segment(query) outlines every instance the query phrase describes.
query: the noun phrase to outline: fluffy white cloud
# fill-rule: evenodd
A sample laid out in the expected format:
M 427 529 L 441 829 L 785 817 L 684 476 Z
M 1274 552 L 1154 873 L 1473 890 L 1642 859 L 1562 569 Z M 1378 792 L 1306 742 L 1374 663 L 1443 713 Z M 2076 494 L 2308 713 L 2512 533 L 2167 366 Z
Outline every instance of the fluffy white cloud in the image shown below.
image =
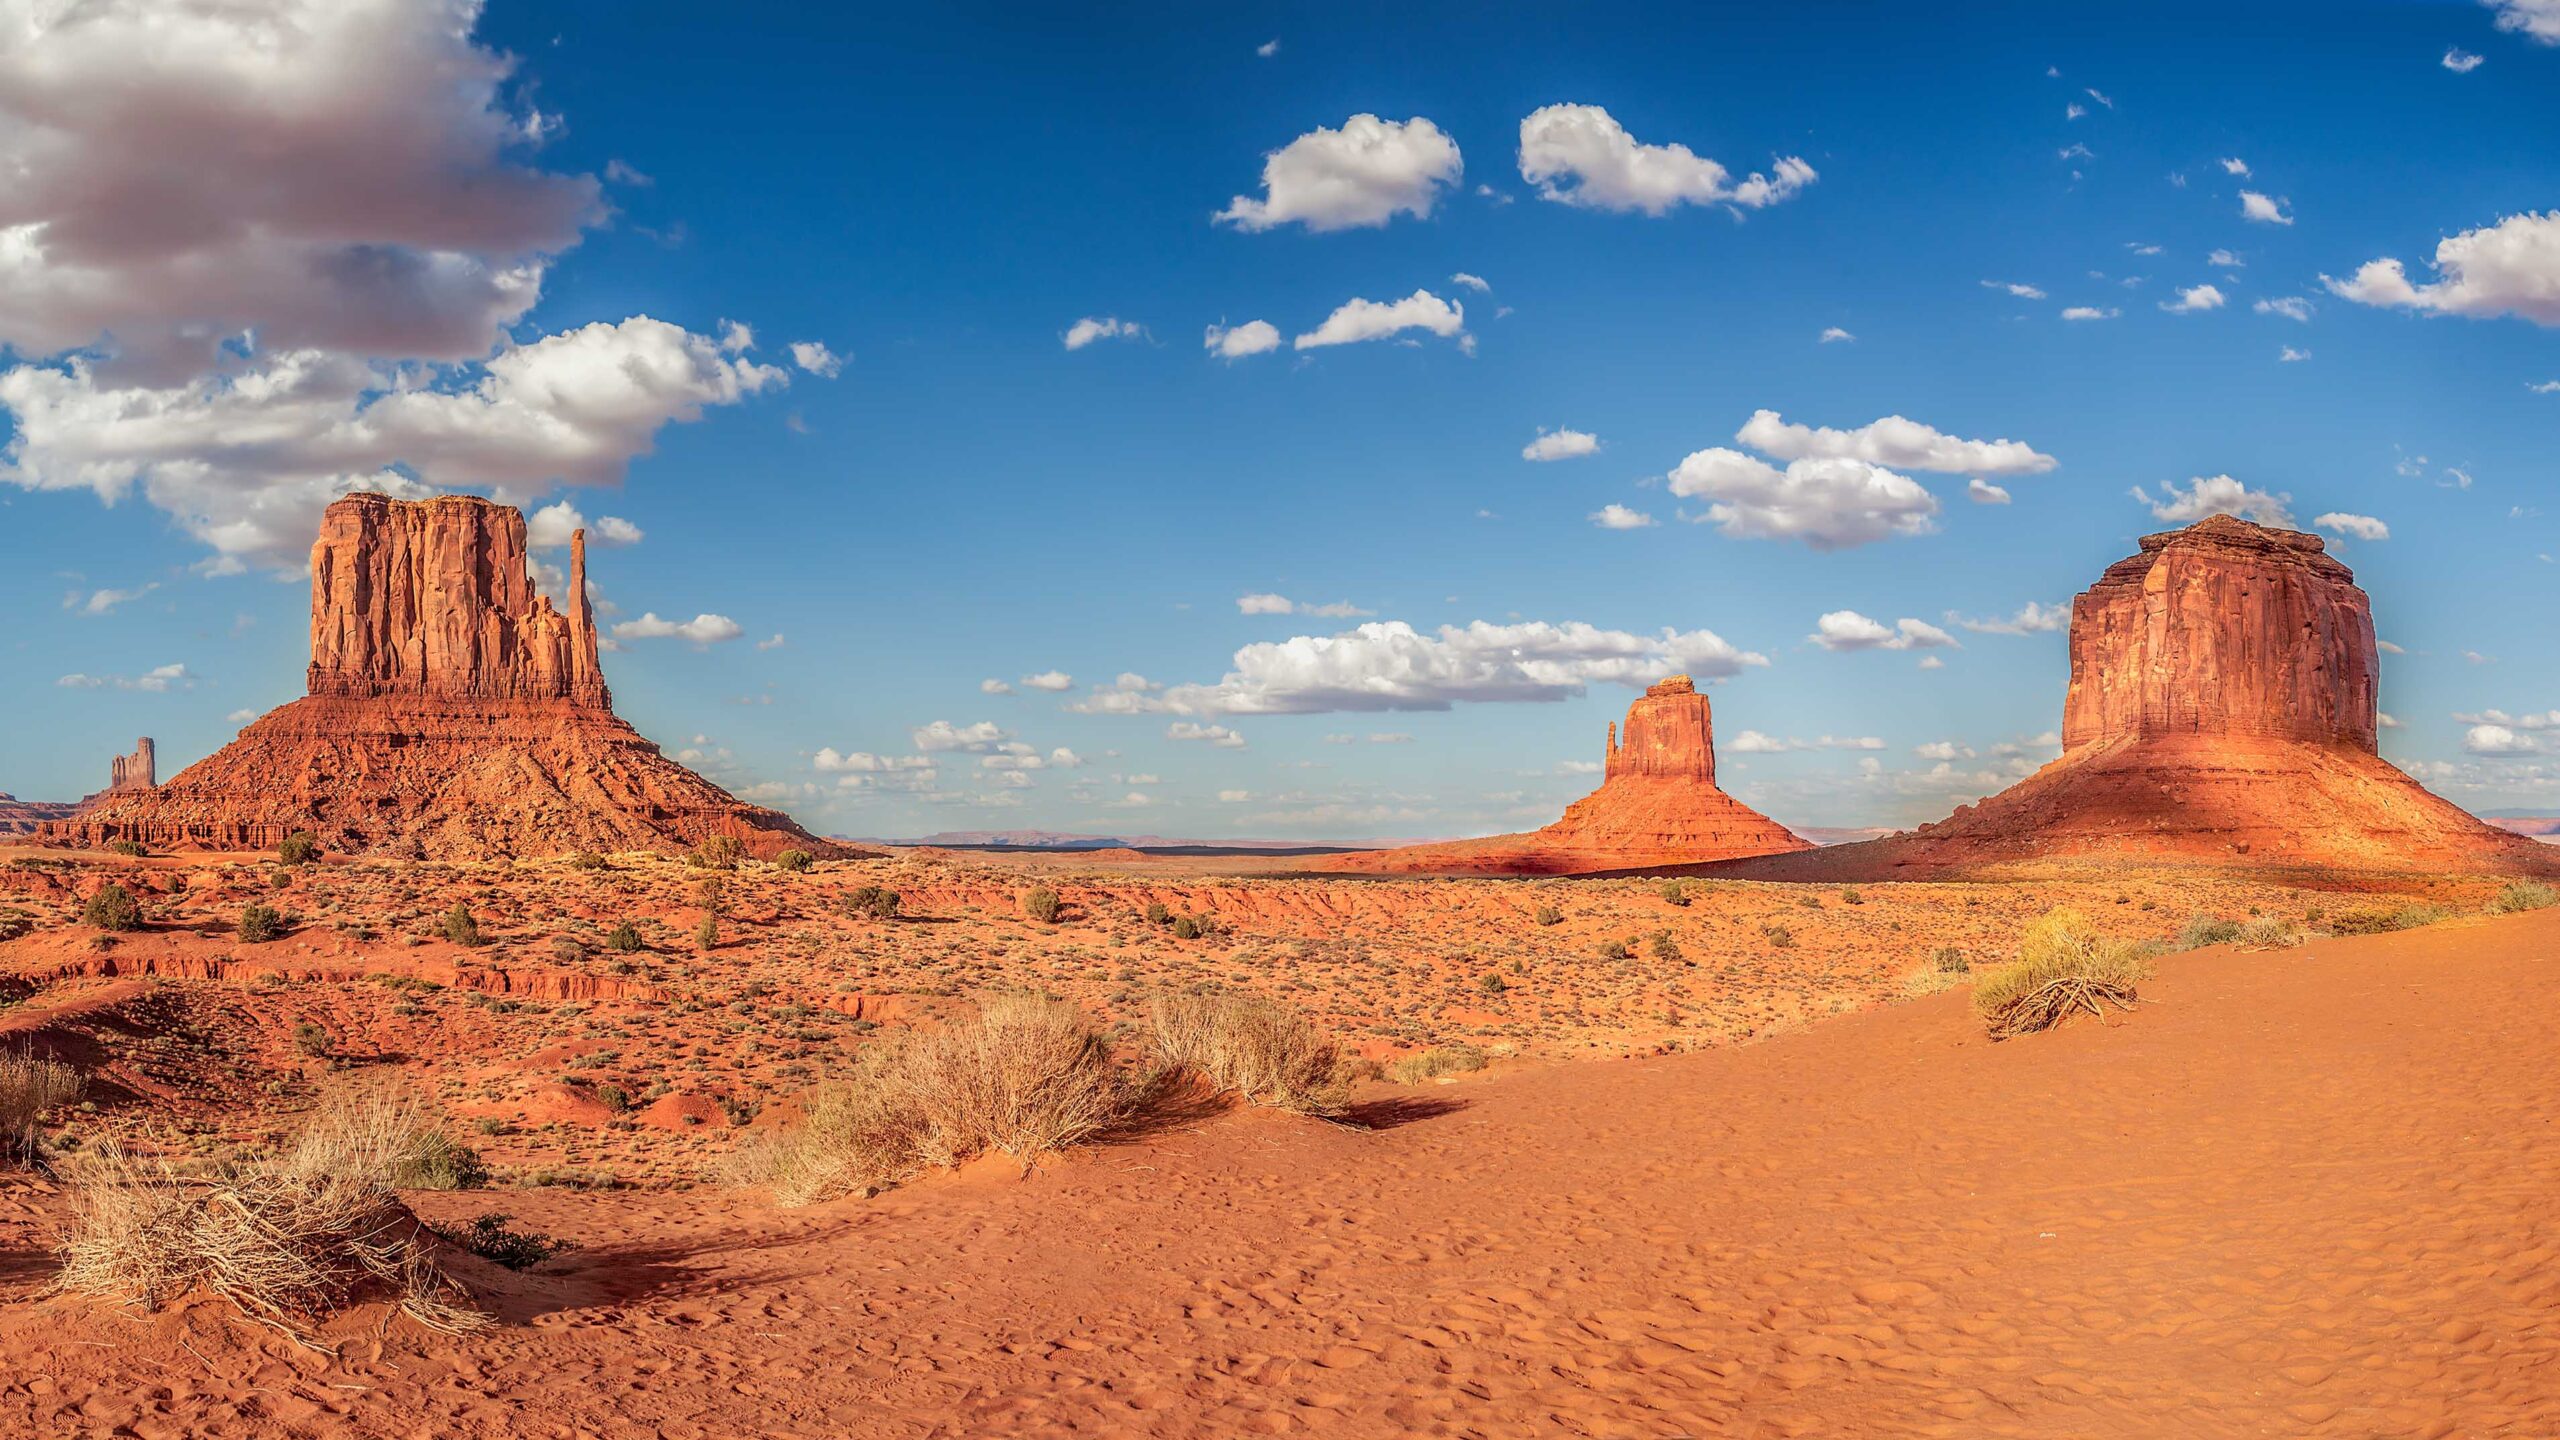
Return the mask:
M 2496 12 L 2495 25 L 2501 31 L 2520 33 L 2544 45 L 2560 45 L 2560 0 L 2482 0 Z
M 1396 123 L 1365 113 L 1352 116 L 1339 130 L 1319 127 L 1266 156 L 1263 169 L 1264 199 L 1238 196 L 1212 218 L 1246 231 L 1261 231 L 1297 222 L 1313 232 L 1385 225 L 1400 213 L 1426 219 L 1443 193 L 1458 181 L 1463 168 L 1458 145 L 1426 117 Z
M 700 614 L 688 621 L 673 621 L 660 618 L 652 612 L 645 612 L 640 618 L 615 624 L 611 632 L 616 639 L 629 640 L 676 638 L 701 646 L 738 639 L 744 632 L 740 625 L 729 617 L 708 613 Z
M 2252 172 L 2244 160 L 2234 157 L 2220 159 L 2220 164 L 2228 174 L 2241 178 L 2249 178 Z
M 1027 689 L 1053 693 L 1064 692 L 1073 686 L 1072 676 L 1065 672 L 1052 670 L 1045 672 L 1022 676 L 1019 683 Z
M 545 262 L 603 213 L 594 178 L 544 173 L 517 163 L 556 123 L 504 105 L 512 60 L 472 43 L 478 0 L 270 0 L 256 5 L 105 0 L 105 4 L 10 4 L 0 19 L 0 257 L 0 343 L 32 357 L 108 342 L 140 378 L 165 385 L 209 363 L 222 344 L 250 331 L 267 350 L 320 348 L 366 356 L 458 360 L 487 352 L 539 296 Z
M 2087 306 L 2066 307 L 2061 313 L 2061 318 L 2068 322 L 2086 322 L 2116 319 L 2121 313 L 2119 309 Z
M 1667 485 L 1674 495 L 1711 502 L 1703 518 L 1735 538 L 1800 539 L 1819 551 L 1846 548 L 1897 535 L 1920 535 L 1934 530 L 1940 503 L 1918 482 L 1869 462 L 1851 458 L 1793 460 L 1782 470 L 1733 449 L 1713 448 L 1691 453 L 1670 474 Z
M 73 591 L 63 600 L 63 608 L 77 610 L 84 615 L 95 616 L 109 614 L 118 606 L 143 597 L 161 587 L 156 580 L 131 589 L 101 588 L 87 592 Z
M 2312 522 L 2315 528 L 2368 541 L 2382 541 L 2391 538 L 2386 522 L 2374 517 L 2344 512 L 2327 512 L 2316 517 Z
M 1806 638 L 1827 651 L 1844 652 L 1871 650 L 1913 650 L 1939 648 L 1960 648 L 1957 641 L 1943 629 L 1915 618 L 1903 617 L 1891 627 L 1858 612 L 1844 609 L 1819 616 L 1816 631 Z
M 2309 351 L 2290 346 L 2285 346 L 2280 349 L 2279 361 L 2285 363 L 2305 361 L 2311 358 Z
M 1137 339 L 1147 334 L 1144 327 L 1134 322 L 1127 322 L 1114 317 L 1088 317 L 1079 318 L 1062 336 L 1064 348 L 1070 351 L 1079 350 L 1101 339 Z
M 1967 618 L 1950 613 L 1949 618 L 1962 628 L 1972 632 L 2011 635 L 2062 631 L 2067 629 L 2071 618 L 2070 608 L 2065 606 L 2047 606 L 2030 600 L 2014 615 L 2009 617 Z
M 1224 725 L 1204 724 L 1191 721 L 1176 721 L 1169 725 L 1165 733 L 1169 740 L 1184 742 L 1201 742 L 1217 748 L 1239 749 L 1247 746 L 1244 737 Z
M 2033 285 L 2014 282 L 2005 282 L 1985 279 L 1981 283 L 1983 287 L 2002 291 L 2016 298 L 2039 300 L 2047 298 L 2046 291 Z
M 2161 498 L 2156 501 L 2139 485 L 2129 492 L 2134 498 L 2149 507 L 2154 518 L 2180 524 L 2190 523 L 2215 515 L 2235 515 L 2272 527 L 2295 528 L 2288 508 L 2291 495 L 2252 489 L 2228 475 L 2192 478 L 2184 490 L 2173 482 L 2163 485 Z
M 2520 734 L 2506 726 L 2494 724 L 2480 724 L 2469 727 L 2462 742 L 2465 752 L 2486 756 L 2512 756 L 2538 753 L 2540 746 L 2534 738 Z
M 89 488 L 111 503 L 136 490 L 227 559 L 263 564 L 299 563 L 323 506 L 343 493 L 370 488 L 410 498 L 460 486 L 524 495 L 555 484 L 594 485 L 620 482 L 631 460 L 651 451 L 657 430 L 787 381 L 782 370 L 730 355 L 713 339 L 646 316 L 615 324 L 597 323 L 507 349 L 441 384 L 419 385 L 417 374 L 322 351 L 292 351 L 172 387 L 115 384 L 87 357 L 0 372 L 0 406 L 12 412 L 17 430 L 0 454 L 0 480 L 37 490 Z
M 1966 496 L 1975 504 L 2006 505 L 2012 502 L 2011 492 L 2004 487 L 1990 483 L 1976 477 L 1968 481 Z
M 2457 74 L 2468 74 L 2483 63 L 2483 57 L 2477 54 L 2463 51 L 2457 47 L 2449 47 L 2441 58 L 2442 67 Z
M 2499 709 L 2491 708 L 2475 714 L 2456 713 L 2453 719 L 2464 724 L 2492 724 L 2527 731 L 2560 730 L 2560 708 L 2540 713 L 2527 712 L 2521 715 L 2512 715 Z
M 1292 348 L 1300 350 L 1379 340 L 1414 328 L 1445 338 L 1459 337 L 1462 348 L 1472 350 L 1472 339 L 1464 334 L 1464 306 L 1419 289 L 1410 296 L 1391 302 L 1377 302 L 1355 297 L 1336 309 L 1315 331 L 1295 336 Z
M 1824 344 L 1847 342 L 1854 342 L 1856 337 L 1843 327 L 1831 326 L 1824 329 L 1820 334 L 1818 342 Z
M 1471 273 L 1460 271 L 1452 274 L 1449 278 L 1451 283 L 1471 289 L 1480 293 L 1489 292 L 1491 287 L 1488 281 Z
M 621 517 L 603 516 L 591 523 L 570 501 L 563 500 L 532 511 L 527 517 L 528 547 L 534 550 L 556 549 L 570 545 L 577 530 L 586 529 L 598 544 L 617 546 L 637 544 L 646 537 L 640 527 Z
M 814 341 L 794 341 L 786 347 L 794 364 L 804 371 L 825 378 L 836 378 L 848 357 L 840 356 L 823 343 Z
M 1756 209 L 1783 201 L 1818 179 L 1816 171 L 1799 157 L 1779 157 L 1768 175 L 1756 173 L 1734 186 L 1725 167 L 1678 144 L 1639 144 L 1607 110 L 1593 105 L 1559 104 L 1543 107 L 1523 119 L 1520 126 L 1519 167 L 1522 178 L 1536 186 L 1542 199 L 1584 207 L 1659 216 L 1681 205 L 1723 203 Z
M 2313 312 L 2312 302 L 2302 297 L 2281 297 L 2272 299 L 2260 299 L 2254 302 L 2252 307 L 2255 313 L 2273 315 L 2308 324 Z
M 1738 442 L 1781 460 L 1849 458 L 1894 468 L 1983 475 L 2035 474 L 2053 470 L 2056 460 L 2024 443 L 2005 439 L 1987 441 L 1960 439 L 1899 415 L 1890 415 L 1852 430 L 1789 424 L 1775 410 L 1757 409 L 1735 436 Z
M 1603 446 L 1597 435 L 1568 428 L 1561 428 L 1551 431 L 1541 427 L 1536 438 L 1521 450 L 1522 458 L 1534 462 L 1548 462 L 1596 454 Z
M 1240 596 L 1236 602 L 1240 614 L 1249 615 L 1305 615 L 1323 618 L 1360 618 L 1375 613 L 1344 600 L 1323 604 L 1304 604 L 1280 595 L 1266 592 Z
M 1625 530 L 1653 527 L 1656 523 L 1652 515 L 1613 502 L 1587 516 L 1591 523 L 1601 528 L 1613 530 Z
M 1663 631 L 1652 636 L 1602 629 L 1581 622 L 1449 625 L 1425 635 L 1402 621 L 1384 621 L 1329 636 L 1300 636 L 1245 646 L 1235 653 L 1232 671 L 1217 683 L 1157 687 L 1133 674 L 1070 707 L 1088 713 L 1165 713 L 1212 716 L 1450 709 L 1456 703 L 1551 701 L 1578 695 L 1597 682 L 1640 687 L 1677 670 L 1710 679 L 1768 663 L 1765 656 L 1738 649 L 1711 631 Z
M 1234 327 L 1211 325 L 1205 329 L 1204 347 L 1219 359 L 1232 360 L 1277 349 L 1280 344 L 1280 333 L 1268 321 L 1254 320 Z
M 990 677 L 981 681 L 979 687 L 981 693 L 991 695 L 1001 695 L 1013 693 L 1013 687 L 1010 683 L 997 678 Z
M 2544 325 L 2560 326 L 2560 210 L 2539 214 L 2528 212 L 2510 216 L 2489 227 L 2466 231 L 2440 241 L 2433 264 L 2441 279 L 2431 283 L 2413 285 L 2396 257 L 2369 261 L 2346 281 L 2324 275 L 2323 282 L 2332 293 L 2357 303 L 2479 318 L 2514 313 Z
M 2226 297 L 2212 284 L 2202 284 L 2181 289 L 2175 302 L 2162 301 L 2159 308 L 2172 313 L 2196 313 L 2221 308 L 2226 302 Z
M 2273 198 L 2259 192 L 2244 190 L 2241 194 L 2243 217 L 2251 222 L 2290 226 L 2295 220 L 2284 208 L 2289 202 Z
M 982 721 L 964 726 L 938 719 L 912 730 L 911 734 L 916 750 L 928 753 L 951 751 L 970 753 L 996 753 L 1013 737 L 993 721 Z
M 928 756 L 887 757 L 867 752 L 840 753 L 830 747 L 821 749 L 814 758 L 814 768 L 820 772 L 873 774 L 906 771 L 932 771 L 937 763 Z
M 183 662 L 155 667 L 139 676 L 96 676 L 80 673 L 68 674 L 58 678 L 57 685 L 64 688 L 87 689 L 109 688 L 150 693 L 163 693 L 175 690 L 192 690 L 198 681 Z

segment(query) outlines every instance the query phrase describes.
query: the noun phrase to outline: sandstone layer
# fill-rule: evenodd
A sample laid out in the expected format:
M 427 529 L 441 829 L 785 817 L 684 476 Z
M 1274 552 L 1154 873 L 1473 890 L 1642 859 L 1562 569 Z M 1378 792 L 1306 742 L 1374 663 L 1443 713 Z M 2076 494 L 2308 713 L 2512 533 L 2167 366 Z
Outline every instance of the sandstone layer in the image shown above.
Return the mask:
M 1908 834 L 1748 868 L 1771 879 L 1931 873 L 2020 861 L 2106 859 L 2370 870 L 2541 870 L 2555 863 L 2552 851 L 2484 822 L 2430 792 L 2378 754 L 2378 651 L 2369 598 L 2319 538 L 2223 516 L 2141 540 L 2139 553 L 2115 564 L 2074 602 L 2062 756 L 2019 784 Z
M 157 783 L 155 742 L 149 737 L 141 737 L 132 753 L 111 757 L 109 792 L 153 788 Z
M 1804 850 L 1808 843 L 1716 787 L 1710 702 L 1685 675 L 1655 684 L 1631 704 L 1624 726 L 1610 724 L 1601 787 L 1570 806 L 1560 820 L 1535 832 L 1328 857 L 1320 868 L 1388 873 L 1502 874 L 1566 874 L 1696 863 Z
M 819 856 L 840 853 L 777 812 L 747 804 L 671 759 L 612 713 L 600 666 L 592 606 L 586 594 L 584 532 L 574 537 L 567 611 L 533 591 L 527 572 L 524 519 L 517 510 L 468 496 L 414 502 L 361 493 L 330 505 L 312 554 L 312 651 L 307 696 L 260 717 L 232 743 L 153 789 L 109 791 L 75 816 L 43 827 L 45 838 L 92 845 L 129 839 L 153 848 L 270 849 L 295 830 L 310 830 L 330 852 L 461 858 L 690 847 L 718 834 L 734 837 L 759 856 L 797 847 Z

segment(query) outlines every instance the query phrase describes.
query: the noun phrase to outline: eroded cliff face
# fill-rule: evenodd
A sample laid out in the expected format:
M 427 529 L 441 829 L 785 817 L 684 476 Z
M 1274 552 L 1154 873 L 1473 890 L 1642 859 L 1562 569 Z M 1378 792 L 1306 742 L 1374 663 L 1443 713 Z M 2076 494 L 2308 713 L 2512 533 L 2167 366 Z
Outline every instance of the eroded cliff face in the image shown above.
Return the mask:
M 1631 704 L 1624 723 L 1609 726 L 1602 786 L 1571 805 L 1559 820 L 1535 832 L 1342 856 L 1326 861 L 1323 868 L 1398 873 L 1507 874 L 1564 874 L 1682 864 L 1782 853 L 1806 848 L 1809 843 L 1716 787 L 1710 703 L 1687 676 L 1675 676 L 1653 685 Z
M 2070 641 L 2072 671 L 2062 730 L 2067 751 L 2123 739 L 2191 735 L 2282 739 L 2377 753 L 2378 659 L 2369 599 L 2319 538 L 2219 515 L 2179 531 L 2144 537 L 2138 554 L 2117 563 L 2075 601 Z
M 47 839 L 94 845 L 124 839 L 162 848 L 266 849 L 305 829 L 330 853 L 456 858 L 690 847 L 716 835 L 734 837 L 760 857 L 798 848 L 820 856 L 841 853 L 777 812 L 747 804 L 671 759 L 611 712 L 586 585 L 583 532 L 574 539 L 567 610 L 536 594 L 527 576 L 526 525 L 518 510 L 467 496 L 412 502 L 359 493 L 329 506 L 312 553 L 312 647 L 307 696 L 261 717 L 221 750 L 155 788 L 121 788 L 40 831 Z M 151 770 L 146 749 L 118 764 L 119 777 Z
M 568 700 L 586 707 L 609 708 L 592 611 L 586 592 L 584 531 L 574 536 L 566 613 L 535 592 L 528 576 L 525 522 L 519 510 L 474 497 L 440 497 L 419 502 L 359 493 L 330 504 L 311 554 L 313 608 L 308 693 L 317 696 L 431 695 L 492 700 Z
M 1712 785 L 1715 778 L 1711 709 L 1708 700 L 1685 674 L 1655 684 L 1631 705 L 1623 727 L 1611 724 L 1605 760 L 1605 777 L 1646 776 L 1692 780 Z

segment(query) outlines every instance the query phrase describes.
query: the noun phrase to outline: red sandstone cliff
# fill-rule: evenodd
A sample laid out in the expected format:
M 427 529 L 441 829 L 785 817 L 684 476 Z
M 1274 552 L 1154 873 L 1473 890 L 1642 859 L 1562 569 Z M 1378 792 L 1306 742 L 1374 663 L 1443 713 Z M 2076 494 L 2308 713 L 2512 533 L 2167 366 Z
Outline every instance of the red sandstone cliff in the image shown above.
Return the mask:
M 1631 704 L 1624 725 L 1610 725 L 1602 786 L 1569 807 L 1561 819 L 1537 832 L 1345 855 L 1319 862 L 1319 868 L 1392 873 L 1559 874 L 1686 864 L 1807 849 L 1807 842 L 1716 788 L 1710 701 L 1683 675 L 1655 684 Z
M 2110 858 L 2173 862 L 2372 870 L 2549 869 L 2551 850 L 2493 827 L 2430 792 L 2378 755 L 2378 662 L 2370 599 L 2317 537 L 2216 516 L 2182 530 L 2142 538 L 2139 553 L 2115 564 L 2074 602 L 2062 756 L 2019 784 L 1909 834 L 1744 868 L 1767 879 L 1915 875 L 2016 861 Z
M 112 790 L 72 818 L 43 826 L 44 838 L 92 845 L 125 838 L 158 848 L 271 848 L 296 829 L 311 831 L 328 851 L 455 858 L 689 847 L 713 835 L 733 835 L 759 856 L 797 847 L 818 855 L 841 853 L 777 812 L 747 804 L 666 756 L 611 712 L 586 585 L 584 532 L 574 537 L 567 611 L 533 592 L 527 572 L 525 521 L 517 510 L 468 496 L 409 502 L 360 493 L 331 504 L 312 553 L 312 651 L 307 696 L 254 721 L 228 746 L 154 789 Z

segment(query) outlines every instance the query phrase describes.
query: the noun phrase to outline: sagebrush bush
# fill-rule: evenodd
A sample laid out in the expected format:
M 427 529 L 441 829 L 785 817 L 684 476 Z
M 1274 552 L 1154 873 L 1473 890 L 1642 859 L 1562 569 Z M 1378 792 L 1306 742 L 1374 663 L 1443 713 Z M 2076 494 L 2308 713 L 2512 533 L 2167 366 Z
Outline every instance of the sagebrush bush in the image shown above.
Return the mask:
M 1021 898 L 1022 909 L 1027 916 L 1043 924 L 1055 924 L 1063 912 L 1063 902 L 1055 890 L 1044 886 L 1035 888 L 1025 893 Z
M 449 1244 L 508 1269 L 522 1271 L 576 1247 L 570 1242 L 536 1232 L 512 1230 L 507 1223 L 512 1217 L 499 1211 L 479 1215 L 466 1224 L 434 1227 L 435 1233 Z
M 37 1164 L 43 1159 L 41 1121 L 44 1112 L 77 1101 L 84 1087 L 83 1077 L 69 1065 L 14 1050 L 0 1050 L 0 1163 Z
M 2275 916 L 2257 916 L 2240 925 L 2234 938 L 2235 943 L 2245 948 L 2286 948 L 2299 944 L 2304 936 L 2301 928 L 2292 922 Z
M 775 865 L 786 872 L 799 873 L 809 871 L 814 863 L 814 858 L 809 852 L 795 848 L 785 850 L 775 857 Z
M 854 889 L 846 898 L 847 913 L 860 917 L 882 920 L 894 919 L 899 913 L 902 904 L 900 893 L 893 889 L 877 885 L 865 885 Z
M 86 902 L 83 911 L 83 923 L 102 931 L 127 932 L 139 929 L 142 924 L 141 908 L 138 901 L 120 885 L 111 882 L 103 887 Z
M 1340 1048 L 1297 1012 L 1263 997 L 1236 991 L 1204 990 L 1155 996 L 1149 1011 L 1154 1052 L 1163 1063 L 1187 1070 L 1250 1104 L 1320 1115 L 1338 1115 L 1348 1103 L 1349 1091 Z
M 458 903 L 443 919 L 442 930 L 446 939 L 453 943 L 469 947 L 478 947 L 484 943 L 484 938 L 475 917 L 465 904 Z
M 636 927 L 629 920 L 623 920 L 608 935 L 605 942 L 607 948 L 616 952 L 625 953 L 635 952 L 643 948 L 643 941 Z
M 1536 910 L 1533 917 L 1535 923 L 1542 927 L 1550 927 L 1561 923 L 1564 917 L 1557 908 L 1551 905 L 1539 905 Z
M 1126 1121 L 1139 1098 L 1112 1061 L 1108 1044 L 1072 1005 L 1026 996 L 992 1000 L 973 1018 L 934 1032 L 915 1032 L 864 1047 L 849 1077 L 812 1093 L 803 1123 L 779 1135 L 755 1140 L 737 1155 L 732 1178 L 771 1184 L 777 1203 L 792 1205 L 887 1187 L 928 1168 L 952 1166 L 987 1152 L 1005 1153 L 1028 1168 L 1040 1155 L 1094 1139 Z
M 1394 1060 L 1385 1067 L 1387 1077 L 1399 1083 L 1412 1084 L 1448 1075 L 1483 1070 L 1490 1061 L 1486 1051 L 1470 1044 L 1454 1043 L 1429 1048 Z
M 244 908 L 235 930 L 236 939 L 245 944 L 265 943 L 273 940 L 283 933 L 283 917 L 273 908 L 263 904 L 253 903 Z
M 277 1175 L 302 1183 L 352 1181 L 383 1189 L 449 1190 L 482 1188 L 490 1172 L 476 1151 L 450 1138 L 421 1099 L 386 1088 L 329 1092 L 273 1166 Z
M 318 859 L 319 849 L 316 837 L 308 830 L 295 830 L 289 834 L 278 847 L 278 859 L 283 865 L 298 866 L 309 865 Z
M 723 834 L 709 837 L 700 843 L 688 857 L 689 863 L 697 867 L 721 871 L 735 871 L 745 856 L 745 846 L 734 836 Z
M 1669 904 L 1680 907 L 1686 907 L 1692 903 L 1692 898 L 1686 886 L 1680 880 L 1667 880 L 1662 882 L 1658 888 L 1661 898 Z
M 2238 937 L 2242 928 L 2239 922 L 2219 917 L 2198 914 L 2190 917 L 2180 932 L 2177 944 L 2180 949 L 2194 949 L 2229 943 Z
M 109 843 L 107 848 L 111 853 L 127 858 L 143 858 L 146 852 L 143 846 L 131 839 L 117 839 Z
M 2102 1015 L 2107 1004 L 2128 1010 L 2138 1001 L 2137 985 L 2153 973 L 2137 944 L 2098 935 L 2083 912 L 2065 907 L 2055 909 L 2028 927 L 2021 937 L 2018 960 L 1977 976 L 1973 1001 L 1994 1040 L 2047 1029 L 2082 1011 Z
M 2326 927 L 2335 935 L 2347 936 L 2390 933 L 2432 925 L 2454 917 L 2455 912 L 2450 907 L 2434 902 L 2413 902 L 2396 908 L 2346 912 L 2330 918 Z
M 2539 881 L 2521 880 L 2506 884 L 2488 906 L 2492 914 L 2518 913 L 2550 907 L 2560 903 L 2560 888 Z

